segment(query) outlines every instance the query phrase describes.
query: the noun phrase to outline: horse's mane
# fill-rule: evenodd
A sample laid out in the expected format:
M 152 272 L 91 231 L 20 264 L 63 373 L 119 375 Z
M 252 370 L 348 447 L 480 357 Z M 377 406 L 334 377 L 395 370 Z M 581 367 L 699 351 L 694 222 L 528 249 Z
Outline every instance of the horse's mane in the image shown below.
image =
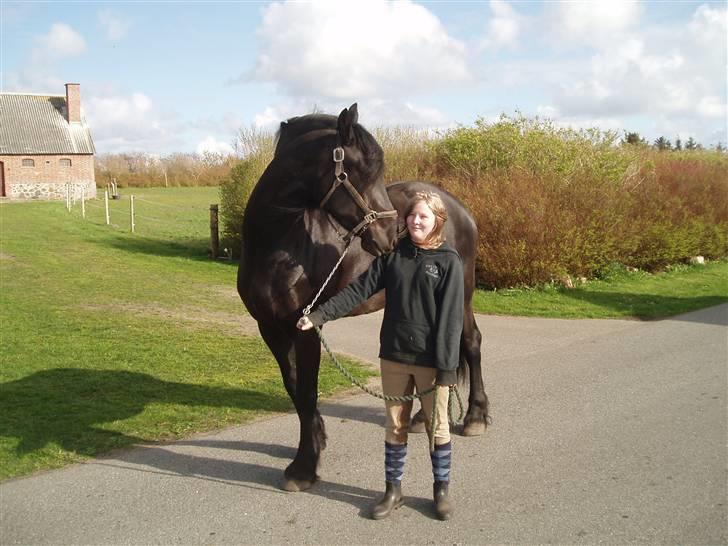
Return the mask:
M 297 138 L 302 136 L 312 131 L 323 129 L 330 129 L 335 130 L 337 126 L 337 118 L 331 115 L 314 113 L 302 116 L 293 117 L 281 123 L 276 135 L 277 144 L 276 147 L 276 156 L 280 150 L 285 148 Z
M 338 117 L 326 114 L 314 113 L 301 116 L 293 117 L 281 123 L 276 135 L 277 142 L 274 156 L 278 156 L 281 151 L 286 149 L 297 139 L 313 131 L 328 130 L 337 131 Z M 371 166 L 378 170 L 383 168 L 383 151 L 372 135 L 358 123 L 353 126 L 358 146 Z

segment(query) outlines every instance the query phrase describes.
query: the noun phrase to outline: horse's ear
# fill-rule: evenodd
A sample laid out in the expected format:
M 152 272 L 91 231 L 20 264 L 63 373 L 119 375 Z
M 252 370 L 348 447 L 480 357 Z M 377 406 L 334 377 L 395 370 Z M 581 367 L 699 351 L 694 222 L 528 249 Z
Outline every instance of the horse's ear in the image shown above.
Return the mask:
M 354 126 L 358 120 L 358 111 L 357 102 L 347 109 L 345 108 L 340 114 L 338 120 L 338 132 L 342 145 L 348 145 L 352 143 L 354 139 Z

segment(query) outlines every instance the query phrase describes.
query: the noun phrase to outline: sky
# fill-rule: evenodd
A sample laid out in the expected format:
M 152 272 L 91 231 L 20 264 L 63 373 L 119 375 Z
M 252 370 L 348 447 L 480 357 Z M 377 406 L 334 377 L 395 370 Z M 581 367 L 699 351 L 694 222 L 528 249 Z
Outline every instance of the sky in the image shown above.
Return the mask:
M 561 126 L 638 132 L 651 142 L 661 135 L 672 141 L 692 137 L 704 145 L 726 144 L 728 19 L 727 1 L 643 2 L 609 1 L 394 1 L 171 2 L 20 1 L 0 0 L 0 91 L 63 95 L 65 83 L 80 83 L 83 116 L 91 128 L 98 153 L 144 152 L 159 155 L 181 152 L 229 152 L 239 130 L 275 130 L 283 119 L 315 111 L 335 114 L 357 101 L 360 121 L 365 127 L 398 126 L 443 130 L 472 124 L 479 118 L 494 122 L 502 114 L 546 118 Z

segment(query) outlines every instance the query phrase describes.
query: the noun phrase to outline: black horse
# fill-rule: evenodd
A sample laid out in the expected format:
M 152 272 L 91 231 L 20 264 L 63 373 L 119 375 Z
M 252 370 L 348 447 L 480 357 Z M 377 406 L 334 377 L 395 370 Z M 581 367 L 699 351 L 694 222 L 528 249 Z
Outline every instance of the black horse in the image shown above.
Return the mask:
M 315 482 L 320 453 L 326 445 L 325 425 L 317 408 L 317 386 L 320 361 L 320 341 L 313 331 L 301 332 L 295 324 L 339 259 L 349 238 L 358 236 L 319 300 L 323 302 L 345 286 L 369 265 L 375 256 L 392 249 L 397 239 L 399 221 L 395 209 L 401 215 L 410 195 L 419 189 L 433 189 L 442 195 L 451 219 L 447 224 L 446 236 L 464 259 L 466 298 L 464 328 L 461 344 L 461 373 L 469 371 L 471 387 L 464 431 L 466 435 L 483 434 L 487 423 L 488 407 L 480 365 L 481 336 L 474 319 L 471 302 L 474 285 L 474 267 L 477 230 L 473 221 L 460 202 L 442 190 L 423 183 L 399 183 L 385 188 L 383 151 L 374 138 L 358 122 L 357 104 L 335 116 L 316 114 L 297 117 L 281 123 L 274 156 L 250 196 L 244 215 L 242 252 L 237 284 L 239 293 L 248 310 L 256 320 L 261 334 L 279 364 L 284 385 L 295 406 L 300 422 L 300 436 L 297 454 L 285 472 L 284 489 L 292 491 L 307 489 Z M 384 299 L 380 292 L 351 313 L 366 313 L 383 307 Z

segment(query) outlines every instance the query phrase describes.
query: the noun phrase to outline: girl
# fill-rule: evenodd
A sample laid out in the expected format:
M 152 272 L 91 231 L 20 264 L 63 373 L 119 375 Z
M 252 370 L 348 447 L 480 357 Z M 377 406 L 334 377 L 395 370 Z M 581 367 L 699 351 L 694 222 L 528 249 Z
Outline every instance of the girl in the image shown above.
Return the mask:
M 340 292 L 296 323 L 298 328 L 306 330 L 343 316 L 382 288 L 386 292 L 386 301 L 383 321 L 380 333 L 380 349 L 382 388 L 385 395 L 404 396 L 436 386 L 435 392 L 420 399 L 429 430 L 433 405 L 437 405 L 438 424 L 435 431 L 428 430 L 428 435 L 435 435 L 435 450 L 430 454 L 434 479 L 433 494 L 438 519 L 447 520 L 452 516 L 453 508 L 448 496 L 448 489 L 451 460 L 451 443 L 447 416 L 448 386 L 455 384 L 463 322 L 464 282 L 461 259 L 455 249 L 444 240 L 443 228 L 447 218 L 447 210 L 438 194 L 431 192 L 416 192 L 405 215 L 408 234 L 390 254 L 377 257 L 369 268 Z M 385 463 L 386 486 L 384 496 L 373 508 L 372 519 L 383 519 L 403 504 L 401 486 L 407 449 L 408 432 L 412 402 L 386 402 Z

